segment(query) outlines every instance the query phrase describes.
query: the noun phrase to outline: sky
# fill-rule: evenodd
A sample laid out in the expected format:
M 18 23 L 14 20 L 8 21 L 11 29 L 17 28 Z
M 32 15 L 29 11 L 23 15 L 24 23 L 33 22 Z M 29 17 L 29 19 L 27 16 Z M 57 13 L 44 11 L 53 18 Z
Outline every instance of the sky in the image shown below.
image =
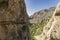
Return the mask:
M 43 9 L 48 9 L 48 8 L 56 6 L 58 2 L 58 0 L 25 0 L 26 8 L 28 15 L 30 16 L 34 13 Z

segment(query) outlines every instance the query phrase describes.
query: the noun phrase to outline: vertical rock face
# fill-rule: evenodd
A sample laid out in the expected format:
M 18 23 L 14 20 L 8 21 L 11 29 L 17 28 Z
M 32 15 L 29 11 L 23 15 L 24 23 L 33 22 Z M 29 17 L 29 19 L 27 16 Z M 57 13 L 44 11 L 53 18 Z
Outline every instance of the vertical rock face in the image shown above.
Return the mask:
M 58 3 L 58 4 L 52 17 L 48 24 L 44 27 L 43 32 L 40 36 L 36 36 L 34 37 L 38 40 L 60 40 L 60 3 Z
M 28 23 L 29 25 L 28 16 L 26 12 L 26 7 L 24 1 L 25 0 L 0 0 L 0 40 L 30 40 L 29 32 Z

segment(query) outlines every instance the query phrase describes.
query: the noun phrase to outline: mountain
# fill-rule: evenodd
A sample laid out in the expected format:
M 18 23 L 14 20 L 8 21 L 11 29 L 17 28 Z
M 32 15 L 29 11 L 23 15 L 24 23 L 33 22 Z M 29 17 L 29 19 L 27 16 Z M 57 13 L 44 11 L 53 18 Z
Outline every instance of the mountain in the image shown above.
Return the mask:
M 33 36 L 40 35 L 43 31 L 43 29 L 47 24 L 51 18 L 54 13 L 55 7 L 52 7 L 48 9 L 44 9 L 34 13 L 34 14 L 30 16 L 30 20 L 29 20 L 31 24 L 30 27 L 30 31 L 31 37 L 32 39 L 30 40 L 35 40 L 35 37 Z
M 56 8 L 52 17 L 45 27 L 44 26 L 42 34 L 35 36 L 36 40 L 60 40 L 60 4 L 59 2 Z
M 44 9 L 34 13 L 34 14 L 30 16 L 30 21 L 29 19 L 30 23 L 37 23 L 35 24 L 40 23 L 41 23 L 42 20 L 44 20 L 48 19 L 52 16 L 55 9 L 55 7 L 52 7 L 48 9 Z

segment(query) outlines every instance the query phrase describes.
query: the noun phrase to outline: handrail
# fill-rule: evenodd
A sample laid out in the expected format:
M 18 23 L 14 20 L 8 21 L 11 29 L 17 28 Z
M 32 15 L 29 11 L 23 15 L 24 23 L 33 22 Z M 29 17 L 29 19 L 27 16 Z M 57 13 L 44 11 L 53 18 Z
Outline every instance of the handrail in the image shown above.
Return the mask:
M 18 21 L 20 22 L 14 21 L 0 21 L 0 24 L 26 24 L 26 22 L 22 22 Z

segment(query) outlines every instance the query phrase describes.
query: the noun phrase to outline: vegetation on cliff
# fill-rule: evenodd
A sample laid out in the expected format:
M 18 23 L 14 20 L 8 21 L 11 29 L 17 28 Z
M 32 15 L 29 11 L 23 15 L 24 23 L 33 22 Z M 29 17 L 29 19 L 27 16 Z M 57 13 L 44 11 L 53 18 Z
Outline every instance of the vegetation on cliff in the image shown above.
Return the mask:
M 45 19 L 41 21 L 41 23 L 36 24 L 32 24 L 31 23 L 30 28 L 31 40 L 35 40 L 34 36 L 39 35 L 42 33 L 43 29 L 43 28 L 47 23 L 51 17 L 48 17 L 45 21 Z

